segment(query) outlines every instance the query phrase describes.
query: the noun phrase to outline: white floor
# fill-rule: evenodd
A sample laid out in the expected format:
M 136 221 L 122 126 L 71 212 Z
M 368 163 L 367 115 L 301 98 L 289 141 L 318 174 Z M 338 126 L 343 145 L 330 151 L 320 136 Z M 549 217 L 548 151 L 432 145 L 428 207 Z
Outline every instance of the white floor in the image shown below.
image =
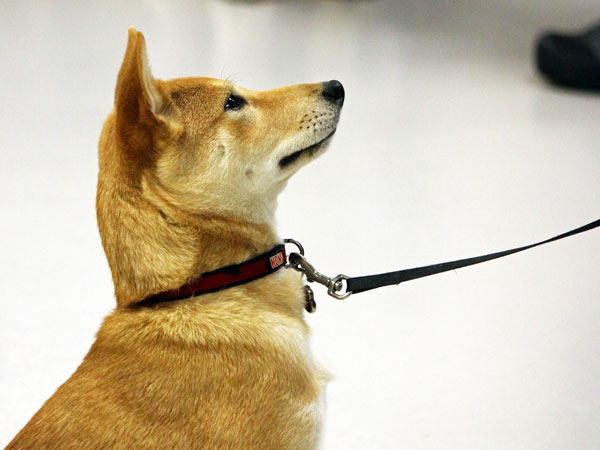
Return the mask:
M 347 99 L 337 136 L 328 153 L 296 176 L 282 197 L 278 216 L 281 234 L 302 240 L 310 260 L 324 273 L 360 275 L 472 256 L 540 240 L 600 218 L 600 96 L 554 89 L 535 76 L 531 60 L 532 43 L 538 29 L 551 25 L 569 28 L 581 26 L 600 17 L 600 1 L 353 1 L 288 2 L 158 1 L 121 2 L 9 1 L 0 2 L 0 286 L 0 444 L 6 444 L 82 360 L 104 315 L 113 308 L 112 285 L 95 224 L 96 143 L 103 119 L 111 108 L 115 79 L 125 47 L 128 26 L 133 25 L 145 33 L 154 74 L 162 79 L 194 74 L 229 78 L 252 89 L 336 78 L 345 84 Z M 315 286 L 319 311 L 307 319 L 313 328 L 313 352 L 338 377 L 328 388 L 328 409 L 322 449 L 600 449 L 600 230 L 499 261 L 336 301 Z

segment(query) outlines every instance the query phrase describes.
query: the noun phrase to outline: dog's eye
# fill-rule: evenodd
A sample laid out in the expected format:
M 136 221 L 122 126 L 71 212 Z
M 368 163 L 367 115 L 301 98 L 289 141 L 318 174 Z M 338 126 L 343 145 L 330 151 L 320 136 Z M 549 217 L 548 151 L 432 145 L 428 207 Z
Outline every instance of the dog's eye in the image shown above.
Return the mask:
M 246 104 L 246 100 L 242 97 L 234 94 L 230 94 L 226 101 L 224 106 L 224 110 L 234 110 L 239 109 Z

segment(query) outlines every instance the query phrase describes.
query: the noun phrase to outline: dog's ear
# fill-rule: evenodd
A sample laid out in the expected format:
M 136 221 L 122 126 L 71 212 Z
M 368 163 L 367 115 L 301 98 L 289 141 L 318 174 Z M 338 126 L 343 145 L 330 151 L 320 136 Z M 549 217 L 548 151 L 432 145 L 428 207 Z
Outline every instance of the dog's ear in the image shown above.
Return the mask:
M 154 138 L 159 137 L 166 137 L 173 132 L 177 125 L 173 117 L 173 111 L 169 110 L 170 102 L 169 94 L 165 92 L 163 87 L 153 79 L 147 57 L 144 35 L 131 27 L 129 31 L 127 48 L 118 77 L 115 95 L 116 127 L 118 138 L 131 163 L 140 163 L 152 161 L 154 156 Z

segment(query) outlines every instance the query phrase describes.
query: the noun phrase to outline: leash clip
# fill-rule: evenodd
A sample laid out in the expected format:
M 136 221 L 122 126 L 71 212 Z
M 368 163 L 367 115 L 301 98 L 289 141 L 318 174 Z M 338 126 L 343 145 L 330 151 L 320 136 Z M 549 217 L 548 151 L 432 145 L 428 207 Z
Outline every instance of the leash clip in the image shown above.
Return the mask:
M 352 293 L 351 291 L 347 291 L 347 284 L 345 283 L 349 277 L 343 274 L 339 274 L 332 278 L 325 275 L 317 271 L 314 267 L 304 256 L 304 249 L 300 243 L 291 239 L 285 239 L 284 242 L 294 244 L 301 253 L 290 253 L 288 259 L 290 267 L 296 270 L 304 273 L 309 282 L 316 282 L 327 287 L 328 296 L 329 295 L 339 300 L 348 298 Z

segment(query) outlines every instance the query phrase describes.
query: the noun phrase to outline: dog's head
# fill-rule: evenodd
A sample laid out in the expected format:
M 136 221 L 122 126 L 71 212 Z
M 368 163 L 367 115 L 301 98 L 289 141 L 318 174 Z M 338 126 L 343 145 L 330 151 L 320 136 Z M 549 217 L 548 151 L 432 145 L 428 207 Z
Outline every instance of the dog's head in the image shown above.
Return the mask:
M 335 131 L 344 99 L 344 88 L 336 81 L 297 85 L 261 92 L 244 89 L 226 81 L 207 78 L 185 78 L 163 81 L 153 79 L 148 63 L 143 35 L 132 28 L 129 32 L 128 47 L 118 79 L 115 97 L 115 133 L 124 170 L 133 183 L 156 194 L 184 212 L 232 216 L 257 223 L 267 222 L 272 218 L 278 194 L 293 173 L 323 152 Z

